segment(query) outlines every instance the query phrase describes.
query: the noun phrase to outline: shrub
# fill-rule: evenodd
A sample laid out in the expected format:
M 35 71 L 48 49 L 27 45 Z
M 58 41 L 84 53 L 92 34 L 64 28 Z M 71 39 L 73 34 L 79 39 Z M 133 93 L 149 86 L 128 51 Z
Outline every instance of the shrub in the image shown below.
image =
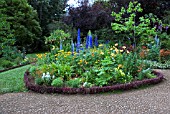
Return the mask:
M 66 85 L 73 88 L 77 88 L 80 87 L 81 83 L 81 78 L 74 78 L 76 79 L 72 79 L 66 82 Z
M 63 81 L 60 77 L 55 79 L 54 79 L 51 84 L 53 86 L 58 87 L 62 87 L 63 85 Z
M 13 66 L 14 64 L 14 63 L 8 60 L 1 60 L 1 66 L 4 68 L 8 68 Z
M 36 84 L 41 85 L 43 84 L 43 82 L 42 78 L 36 78 L 35 81 Z

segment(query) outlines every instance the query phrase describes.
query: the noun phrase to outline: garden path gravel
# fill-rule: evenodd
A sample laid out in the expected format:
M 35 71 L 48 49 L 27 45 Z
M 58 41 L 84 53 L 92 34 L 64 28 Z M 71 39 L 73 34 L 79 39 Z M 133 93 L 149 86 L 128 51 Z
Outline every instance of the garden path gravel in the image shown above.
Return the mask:
M 109 93 L 80 95 L 80 94 L 73 95 L 53 94 L 41 94 L 32 92 L 18 93 L 13 93 L 1 94 L 0 97 L 0 114 L 71 114 L 125 114 L 170 114 L 170 70 L 156 70 L 162 72 L 165 76 L 166 80 L 156 85 L 152 86 L 142 89 L 126 91 L 118 93 Z

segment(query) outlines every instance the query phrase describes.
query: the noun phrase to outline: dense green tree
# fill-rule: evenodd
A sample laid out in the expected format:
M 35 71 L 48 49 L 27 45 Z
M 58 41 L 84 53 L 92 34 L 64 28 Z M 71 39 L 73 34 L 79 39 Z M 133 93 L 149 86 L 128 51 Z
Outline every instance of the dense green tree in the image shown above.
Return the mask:
M 15 41 L 13 33 L 11 32 L 14 32 L 10 30 L 10 23 L 6 21 L 6 17 L 4 14 L 3 16 L 1 12 L 0 15 L 0 23 L 1 21 L 0 26 L 0 58 L 2 56 L 5 51 L 11 49 L 11 48 L 15 43 Z
M 59 21 L 62 17 L 65 12 L 64 11 L 64 10 L 66 6 L 66 2 L 69 0 L 28 0 L 28 1 L 34 8 L 35 9 L 37 10 L 40 23 L 41 26 L 43 31 L 43 36 L 47 36 L 51 34 L 49 33 L 52 32 L 48 29 L 50 25 L 55 24 L 52 22 L 56 21 Z
M 39 37 L 41 34 L 41 28 L 39 24 L 36 10 L 35 10 L 28 4 L 26 0 L 1 0 L 0 3 L 0 8 L 1 14 L 6 15 L 6 21 L 8 24 L 10 31 L 12 31 L 14 36 L 16 40 L 15 44 L 18 48 L 22 48 L 24 47 L 25 49 L 30 51 L 36 48 L 36 43 L 40 40 Z M 4 34 L 9 34 L 7 33 L 6 33 Z M 6 37 L 5 37 L 3 38 L 8 38 Z

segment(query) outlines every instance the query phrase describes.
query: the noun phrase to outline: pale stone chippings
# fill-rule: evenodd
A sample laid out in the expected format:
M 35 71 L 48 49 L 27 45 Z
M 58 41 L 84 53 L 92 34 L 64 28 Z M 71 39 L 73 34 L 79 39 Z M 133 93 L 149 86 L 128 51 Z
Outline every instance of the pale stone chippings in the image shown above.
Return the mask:
M 0 95 L 0 114 L 170 114 L 170 70 L 156 70 L 162 72 L 167 80 L 164 81 L 159 84 L 143 89 L 133 90 L 127 91 L 120 93 L 109 93 L 80 95 L 81 94 L 75 95 L 52 94 L 42 94 L 30 92 L 22 93 L 9 93 Z

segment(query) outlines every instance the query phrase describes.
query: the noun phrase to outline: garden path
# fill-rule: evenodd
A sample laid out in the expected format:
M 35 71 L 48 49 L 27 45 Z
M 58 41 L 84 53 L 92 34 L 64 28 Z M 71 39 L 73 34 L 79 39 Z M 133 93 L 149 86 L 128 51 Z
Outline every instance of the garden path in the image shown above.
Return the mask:
M 0 95 L 0 114 L 64 114 L 68 113 L 81 114 L 91 114 L 95 113 L 102 114 L 170 114 L 170 70 L 156 70 L 162 72 L 165 76 L 166 80 L 165 80 L 159 84 L 143 89 L 133 90 L 117 93 L 108 93 L 98 94 L 88 95 L 90 94 L 84 95 L 73 95 L 53 94 L 40 94 L 31 92 L 19 93 L 9 93 Z

